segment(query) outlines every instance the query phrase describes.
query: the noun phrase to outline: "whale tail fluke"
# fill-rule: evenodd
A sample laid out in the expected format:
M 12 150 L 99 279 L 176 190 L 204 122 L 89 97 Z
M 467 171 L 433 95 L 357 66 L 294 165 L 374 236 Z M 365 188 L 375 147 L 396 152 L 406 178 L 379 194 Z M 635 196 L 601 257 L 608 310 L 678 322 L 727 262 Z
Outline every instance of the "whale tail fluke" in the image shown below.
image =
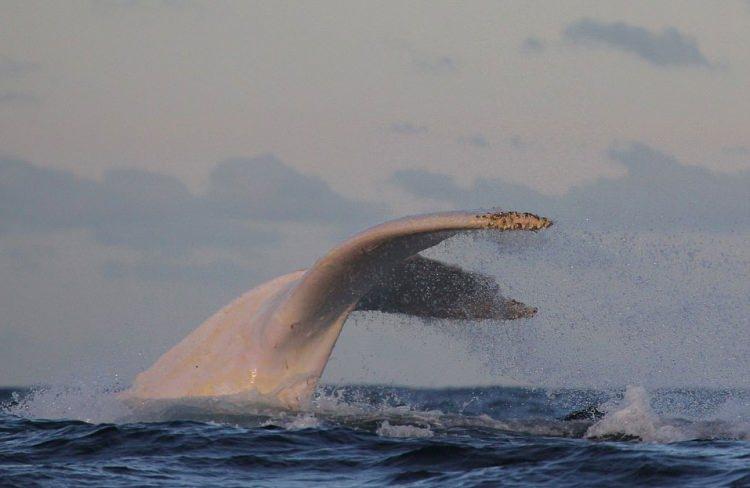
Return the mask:
M 509 320 L 532 317 L 538 309 L 526 305 L 516 300 L 504 298 L 501 294 L 499 286 L 493 278 L 479 273 L 470 272 L 442 262 L 416 255 L 401 262 L 366 294 L 358 302 L 355 310 L 366 311 L 376 311 L 430 318 L 469 320 Z
M 217 313 L 163 356 L 150 368 L 139 375 L 124 396 L 132 400 L 175 399 L 189 397 L 224 396 L 258 398 L 290 408 L 300 408 L 310 399 L 348 315 L 354 310 L 371 310 L 447 319 L 514 319 L 533 316 L 537 309 L 501 296 L 498 284 L 491 278 L 423 257 L 419 253 L 463 231 L 482 230 L 505 231 L 535 231 L 549 227 L 553 222 L 533 214 L 513 212 L 448 212 L 404 218 L 385 223 L 362 232 L 332 250 L 307 270 L 289 274 L 259 286 Z

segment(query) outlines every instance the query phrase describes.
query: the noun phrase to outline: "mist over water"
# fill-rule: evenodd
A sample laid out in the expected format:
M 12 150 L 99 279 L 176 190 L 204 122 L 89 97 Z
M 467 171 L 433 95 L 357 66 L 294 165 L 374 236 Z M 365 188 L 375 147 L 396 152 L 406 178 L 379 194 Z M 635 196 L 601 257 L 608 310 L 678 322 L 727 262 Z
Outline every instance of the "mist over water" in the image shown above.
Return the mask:
M 652 387 L 700 386 L 705 387 L 750 387 L 750 301 L 750 251 L 747 233 L 587 231 L 562 223 L 540 234 L 505 233 L 501 235 L 461 236 L 431 250 L 428 255 L 494 276 L 505 294 L 540 309 L 535 318 L 504 323 L 486 323 L 458 325 L 436 324 L 442 332 L 462 339 L 481 357 L 491 374 L 532 385 L 608 388 L 634 384 Z

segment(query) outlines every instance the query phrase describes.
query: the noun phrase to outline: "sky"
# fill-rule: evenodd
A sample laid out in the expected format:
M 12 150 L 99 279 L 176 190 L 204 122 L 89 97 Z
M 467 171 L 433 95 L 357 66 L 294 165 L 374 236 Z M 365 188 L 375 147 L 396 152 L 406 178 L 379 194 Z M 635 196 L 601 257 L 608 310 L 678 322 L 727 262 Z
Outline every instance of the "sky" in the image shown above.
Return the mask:
M 386 219 L 419 212 L 496 206 L 537 212 L 557 220 L 559 229 L 582 229 L 601 234 L 564 234 L 602 269 L 589 283 L 600 283 L 615 258 L 620 268 L 643 265 L 643 248 L 661 251 L 659 269 L 677 279 L 701 275 L 706 279 L 670 296 L 674 307 L 696 298 L 702 282 L 722 289 L 703 309 L 703 321 L 734 320 L 722 345 L 748 332 L 747 314 L 721 315 L 750 291 L 741 275 L 722 281 L 720 271 L 749 269 L 743 243 L 750 232 L 750 7 L 748 1 L 682 1 L 326 2 L 155 0 L 97 0 L 60 2 L 0 0 L 0 384 L 44 383 L 85 374 L 129 379 L 232 298 L 265 280 L 307 266 L 339 240 Z M 332 381 L 412 382 L 420 385 L 508 382 L 510 365 L 500 372 L 487 365 L 487 357 L 504 351 L 481 349 L 473 338 L 391 317 L 355 317 L 345 330 L 326 375 Z M 651 245 L 603 259 L 596 246 L 612 251 L 611 236 L 638 233 Z M 459 241 L 446 259 L 475 261 L 472 241 Z M 648 288 L 628 282 L 621 291 L 635 299 Z M 565 263 L 578 263 L 556 244 L 550 246 Z M 518 283 L 541 292 L 541 283 Z M 486 259 L 495 251 L 479 246 Z

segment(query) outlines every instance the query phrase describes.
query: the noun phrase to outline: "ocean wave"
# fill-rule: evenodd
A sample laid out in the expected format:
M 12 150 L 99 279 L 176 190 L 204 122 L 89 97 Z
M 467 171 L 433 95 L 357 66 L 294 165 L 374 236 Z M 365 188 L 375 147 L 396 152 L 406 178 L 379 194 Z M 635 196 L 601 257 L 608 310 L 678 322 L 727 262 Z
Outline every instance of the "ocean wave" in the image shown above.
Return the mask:
M 750 445 L 744 407 L 750 397 L 747 392 L 734 390 L 686 390 L 648 391 L 638 386 L 610 392 L 511 388 L 421 389 L 363 386 L 322 386 L 309 410 L 297 412 L 216 399 L 200 403 L 179 403 L 140 413 L 119 404 L 106 411 L 115 392 L 100 390 L 111 399 L 85 403 L 75 388 L 29 392 L 6 398 L 0 417 L 0 480 L 7 485 L 160 485 L 203 486 L 210 484 L 269 486 L 430 484 L 448 486 L 494 484 L 512 485 L 551 484 L 558 486 L 626 486 L 636 484 L 741 484 L 750 482 Z M 572 411 L 589 408 L 593 404 L 605 414 L 598 419 L 582 415 L 564 421 Z M 62 414 L 58 419 L 35 418 L 37 411 Z M 695 405 L 703 405 L 692 419 L 683 414 Z M 92 413 L 112 420 L 92 423 Z

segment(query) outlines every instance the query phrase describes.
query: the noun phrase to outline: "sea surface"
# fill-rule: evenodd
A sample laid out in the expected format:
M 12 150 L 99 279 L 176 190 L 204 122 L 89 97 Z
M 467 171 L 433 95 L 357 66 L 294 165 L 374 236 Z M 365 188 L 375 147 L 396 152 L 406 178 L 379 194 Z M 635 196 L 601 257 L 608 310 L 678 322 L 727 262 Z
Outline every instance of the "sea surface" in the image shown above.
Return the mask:
M 190 404 L 164 404 L 137 411 L 119 404 L 111 390 L 84 391 L 79 388 L 0 389 L 0 486 L 17 486 L 421 486 L 750 486 L 750 392 L 742 390 L 674 389 L 648 391 L 636 386 L 608 391 L 514 388 L 417 389 L 381 386 L 321 386 L 309 411 L 299 413 L 217 400 Z

